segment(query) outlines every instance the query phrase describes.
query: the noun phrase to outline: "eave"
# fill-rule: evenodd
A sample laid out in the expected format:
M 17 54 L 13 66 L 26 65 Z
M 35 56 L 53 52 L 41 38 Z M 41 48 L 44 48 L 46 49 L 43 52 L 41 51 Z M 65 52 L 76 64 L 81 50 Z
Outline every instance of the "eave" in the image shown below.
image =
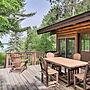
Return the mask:
M 40 29 L 36 32 L 39 34 L 40 34 L 48 32 L 52 33 L 56 33 L 57 30 L 59 29 L 59 30 L 63 28 L 74 26 L 76 24 L 82 23 L 88 21 L 90 21 L 90 11 L 86 11 L 88 12 L 85 12 L 81 14 L 74 16 L 64 20 L 51 25 Z

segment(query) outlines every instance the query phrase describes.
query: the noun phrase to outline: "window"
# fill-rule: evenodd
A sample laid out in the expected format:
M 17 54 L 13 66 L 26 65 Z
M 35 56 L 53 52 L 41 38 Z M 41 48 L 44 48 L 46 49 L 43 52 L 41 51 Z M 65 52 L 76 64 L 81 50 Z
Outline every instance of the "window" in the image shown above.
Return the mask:
M 81 51 L 90 51 L 90 34 L 82 34 L 81 37 Z

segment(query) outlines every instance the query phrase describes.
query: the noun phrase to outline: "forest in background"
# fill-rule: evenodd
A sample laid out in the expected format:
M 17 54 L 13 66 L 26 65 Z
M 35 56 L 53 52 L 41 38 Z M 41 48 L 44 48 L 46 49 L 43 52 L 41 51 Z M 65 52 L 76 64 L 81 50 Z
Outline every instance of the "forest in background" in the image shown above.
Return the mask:
M 55 51 L 55 44 L 56 38 L 55 40 L 55 35 L 50 35 L 50 33 L 46 33 L 38 35 L 37 32 L 37 30 L 40 28 L 42 28 L 57 22 L 61 21 L 65 19 L 82 13 L 88 11 L 90 11 L 90 0 L 48 0 L 49 3 L 50 1 L 51 7 L 51 8 L 47 15 L 43 17 L 42 23 L 38 29 L 36 26 L 31 27 L 31 26 L 23 28 L 20 26 L 20 22 L 21 22 L 26 18 L 31 17 L 31 18 L 36 14 L 35 12 L 31 12 L 27 14 L 25 14 L 23 8 L 25 5 L 25 0 L 1 0 L 0 3 L 0 33 L 1 39 L 4 35 L 8 34 L 10 35 L 10 39 L 8 44 L 8 48 L 6 49 L 5 53 L 7 52 L 16 51 L 14 52 L 29 51 Z M 0 45 L 3 49 L 3 45 L 2 42 L 0 42 Z M 26 32 L 26 36 L 24 37 L 22 37 L 24 32 L 25 34 Z M 3 59 L 4 55 L 2 53 L 0 54 Z M 3 61 L 1 58 L 0 61 L 1 65 L 3 62 Z

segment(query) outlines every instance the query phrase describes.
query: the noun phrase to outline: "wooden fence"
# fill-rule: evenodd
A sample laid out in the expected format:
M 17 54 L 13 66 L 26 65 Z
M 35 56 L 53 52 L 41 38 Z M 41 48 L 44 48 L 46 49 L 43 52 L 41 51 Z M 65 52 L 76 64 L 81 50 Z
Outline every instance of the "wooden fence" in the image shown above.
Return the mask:
M 16 52 L 14 53 L 20 56 L 20 60 L 24 61 L 22 60 L 28 60 L 30 65 L 35 65 L 39 63 L 39 58 L 41 57 L 45 57 L 45 53 L 43 52 Z M 4 67 L 6 68 L 7 66 L 7 68 L 11 66 L 11 53 L 7 53 L 6 56 L 5 60 L 5 64 Z

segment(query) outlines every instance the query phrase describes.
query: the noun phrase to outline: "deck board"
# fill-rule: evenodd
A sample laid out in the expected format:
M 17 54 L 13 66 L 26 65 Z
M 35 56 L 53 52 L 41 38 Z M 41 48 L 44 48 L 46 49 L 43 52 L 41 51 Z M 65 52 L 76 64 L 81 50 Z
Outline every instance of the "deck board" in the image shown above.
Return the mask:
M 10 68 L 0 69 L 0 90 L 74 90 L 73 87 L 66 87 L 66 84 L 64 82 L 60 81 L 59 80 L 59 85 L 57 85 L 54 87 L 47 87 L 42 83 L 40 79 L 41 79 L 40 66 L 38 65 L 32 65 L 30 66 L 26 69 L 26 70 L 21 73 L 19 72 L 21 71 L 18 71 L 10 72 Z

